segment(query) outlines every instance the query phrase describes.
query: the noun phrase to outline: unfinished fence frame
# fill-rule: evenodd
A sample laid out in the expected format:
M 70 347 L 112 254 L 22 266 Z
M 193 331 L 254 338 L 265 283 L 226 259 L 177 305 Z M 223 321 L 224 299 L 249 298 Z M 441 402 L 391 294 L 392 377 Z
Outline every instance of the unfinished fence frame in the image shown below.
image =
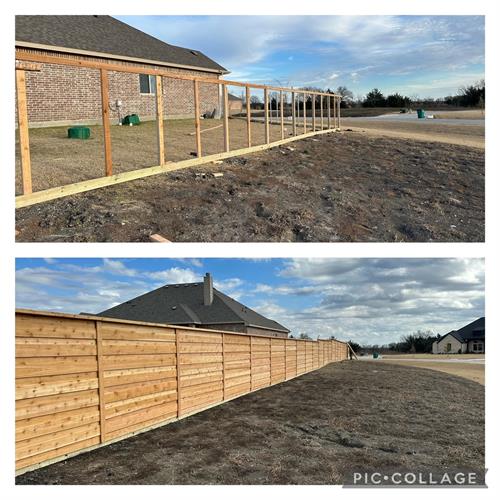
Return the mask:
M 16 90 L 22 183 L 22 194 L 16 197 L 16 209 L 70 195 L 176 170 L 263 150 L 315 135 L 333 132 L 340 129 L 340 106 L 341 96 L 336 94 L 226 80 L 217 78 L 203 78 L 196 76 L 182 75 L 146 66 L 132 65 L 118 62 L 114 63 L 83 59 L 65 55 L 39 54 L 16 49 Z M 95 69 L 100 71 L 102 121 L 104 137 L 104 176 L 96 178 L 33 192 L 32 183 L 26 86 L 26 71 L 40 71 L 43 63 Z M 156 77 L 156 116 L 158 143 L 158 165 L 115 174 L 113 172 L 109 108 L 108 71 L 125 73 L 146 74 Z M 193 95 L 195 119 L 195 134 L 196 158 L 172 162 L 165 162 L 163 98 L 161 91 L 163 78 L 193 81 Z M 200 119 L 200 101 L 199 84 L 214 84 L 222 87 L 224 144 L 224 152 L 203 156 L 202 143 Z M 231 150 L 230 145 L 228 86 L 245 88 L 246 98 L 247 147 Z M 250 97 L 252 89 L 263 90 L 265 107 L 264 114 L 264 144 L 252 145 Z M 279 124 L 281 140 L 270 141 L 269 91 L 277 92 L 276 107 L 280 101 L 281 107 Z M 292 137 L 285 137 L 285 122 L 283 106 L 283 96 L 289 92 L 292 97 Z M 325 129 L 323 122 L 323 105 L 321 105 L 321 129 L 316 131 L 316 101 L 318 97 L 323 101 L 326 96 L 328 122 Z M 300 117 L 300 109 L 295 110 L 295 102 L 300 103 L 299 95 L 303 96 L 303 133 L 298 133 L 297 121 Z M 306 98 L 311 98 L 312 108 L 312 123 L 308 132 Z
M 301 340 L 113 319 L 95 316 L 53 313 L 18 309 L 16 313 L 16 475 L 178 420 L 257 390 L 277 384 L 349 357 L 348 344 L 337 340 Z

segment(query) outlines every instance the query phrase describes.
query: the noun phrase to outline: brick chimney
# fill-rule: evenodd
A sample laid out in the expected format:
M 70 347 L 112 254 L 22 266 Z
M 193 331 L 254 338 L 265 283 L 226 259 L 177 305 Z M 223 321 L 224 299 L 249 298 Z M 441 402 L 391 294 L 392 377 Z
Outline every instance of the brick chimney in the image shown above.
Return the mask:
M 213 281 L 212 277 L 210 273 L 206 273 L 204 280 L 203 290 L 204 304 L 206 306 L 211 305 L 213 301 Z

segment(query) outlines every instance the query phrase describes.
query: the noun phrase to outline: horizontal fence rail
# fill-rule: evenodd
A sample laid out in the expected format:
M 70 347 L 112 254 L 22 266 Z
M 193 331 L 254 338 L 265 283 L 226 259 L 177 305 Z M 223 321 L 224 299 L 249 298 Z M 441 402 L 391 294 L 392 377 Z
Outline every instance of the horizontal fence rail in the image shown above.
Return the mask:
M 209 78 L 184 74 L 137 64 L 114 62 L 65 54 L 50 54 L 24 49 L 16 49 L 16 93 L 22 184 L 22 194 L 16 196 L 16 209 L 74 194 L 166 172 L 208 163 L 281 145 L 303 138 L 331 132 L 340 129 L 340 108 L 341 96 L 333 93 L 273 86 L 227 80 L 215 77 Z M 44 65 L 58 65 L 99 70 L 100 100 L 104 141 L 104 153 L 103 176 L 47 189 L 33 191 L 27 98 L 26 73 L 43 71 Z M 155 117 L 158 142 L 157 153 L 158 165 L 114 174 L 110 127 L 109 72 L 152 75 L 156 77 L 156 108 Z M 164 119 L 164 109 L 168 106 L 162 90 L 164 78 L 192 82 L 192 103 L 194 123 L 193 138 L 196 158 L 180 161 L 166 161 Z M 202 100 L 200 85 L 216 85 L 221 97 L 222 125 L 224 137 L 224 149 L 219 153 L 204 155 L 200 122 Z M 247 131 L 246 148 L 231 149 L 231 135 L 229 123 L 230 113 L 228 101 L 228 87 L 240 87 L 244 92 L 246 101 L 244 106 Z M 251 117 L 250 101 L 252 90 L 263 91 L 264 107 L 262 120 Z M 251 123 L 256 121 L 264 125 L 264 144 L 252 144 Z M 272 141 L 270 137 L 270 128 L 272 124 L 280 126 L 280 139 Z M 291 137 L 285 137 L 285 125 L 291 125 Z M 311 116 L 308 120 L 306 102 L 311 104 Z M 275 109 L 269 97 L 271 92 L 275 93 Z M 284 115 L 284 108 L 289 108 L 290 117 Z
M 262 388 L 283 382 L 331 363 L 348 359 L 348 344 L 334 340 L 319 340 L 315 341 L 258 336 L 210 330 L 116 320 L 101 317 L 18 310 L 16 314 L 16 470 L 18 474 L 177 420 Z

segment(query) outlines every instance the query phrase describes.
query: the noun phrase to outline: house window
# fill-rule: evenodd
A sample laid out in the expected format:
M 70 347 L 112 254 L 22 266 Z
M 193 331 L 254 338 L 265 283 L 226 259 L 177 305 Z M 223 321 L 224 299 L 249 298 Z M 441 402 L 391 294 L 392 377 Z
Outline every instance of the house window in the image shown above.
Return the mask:
M 143 94 L 155 94 L 156 84 L 156 76 L 152 75 L 142 74 L 139 75 L 140 93 Z
M 483 347 L 482 343 L 478 342 L 473 342 L 472 347 L 473 352 L 481 352 L 483 351 Z
M 450 352 L 452 347 L 451 343 L 447 343 L 446 346 L 446 351 L 449 352 Z

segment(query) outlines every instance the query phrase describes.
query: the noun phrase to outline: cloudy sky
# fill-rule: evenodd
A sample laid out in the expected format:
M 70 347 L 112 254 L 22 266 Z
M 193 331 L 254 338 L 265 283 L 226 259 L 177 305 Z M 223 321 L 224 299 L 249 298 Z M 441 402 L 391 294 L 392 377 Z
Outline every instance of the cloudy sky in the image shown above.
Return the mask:
M 382 344 L 398 340 L 403 335 L 422 329 L 444 334 L 484 315 L 484 261 L 479 259 L 274 259 L 262 260 L 240 259 L 18 259 L 16 265 L 16 307 L 75 313 L 96 313 L 165 284 L 201 281 L 205 271 L 213 274 L 216 288 L 290 328 L 294 334 L 309 333 L 313 338 L 334 335 L 340 339 L 372 344 Z
M 377 86 L 386 94 L 398 91 L 409 96 L 436 97 L 455 94 L 460 86 L 474 83 L 484 77 L 484 17 L 479 16 L 228 16 L 115 16 L 121 20 L 166 42 L 202 51 L 231 71 L 230 79 L 295 86 L 313 85 L 323 88 L 334 88 L 344 84 L 357 95 L 362 95 Z

